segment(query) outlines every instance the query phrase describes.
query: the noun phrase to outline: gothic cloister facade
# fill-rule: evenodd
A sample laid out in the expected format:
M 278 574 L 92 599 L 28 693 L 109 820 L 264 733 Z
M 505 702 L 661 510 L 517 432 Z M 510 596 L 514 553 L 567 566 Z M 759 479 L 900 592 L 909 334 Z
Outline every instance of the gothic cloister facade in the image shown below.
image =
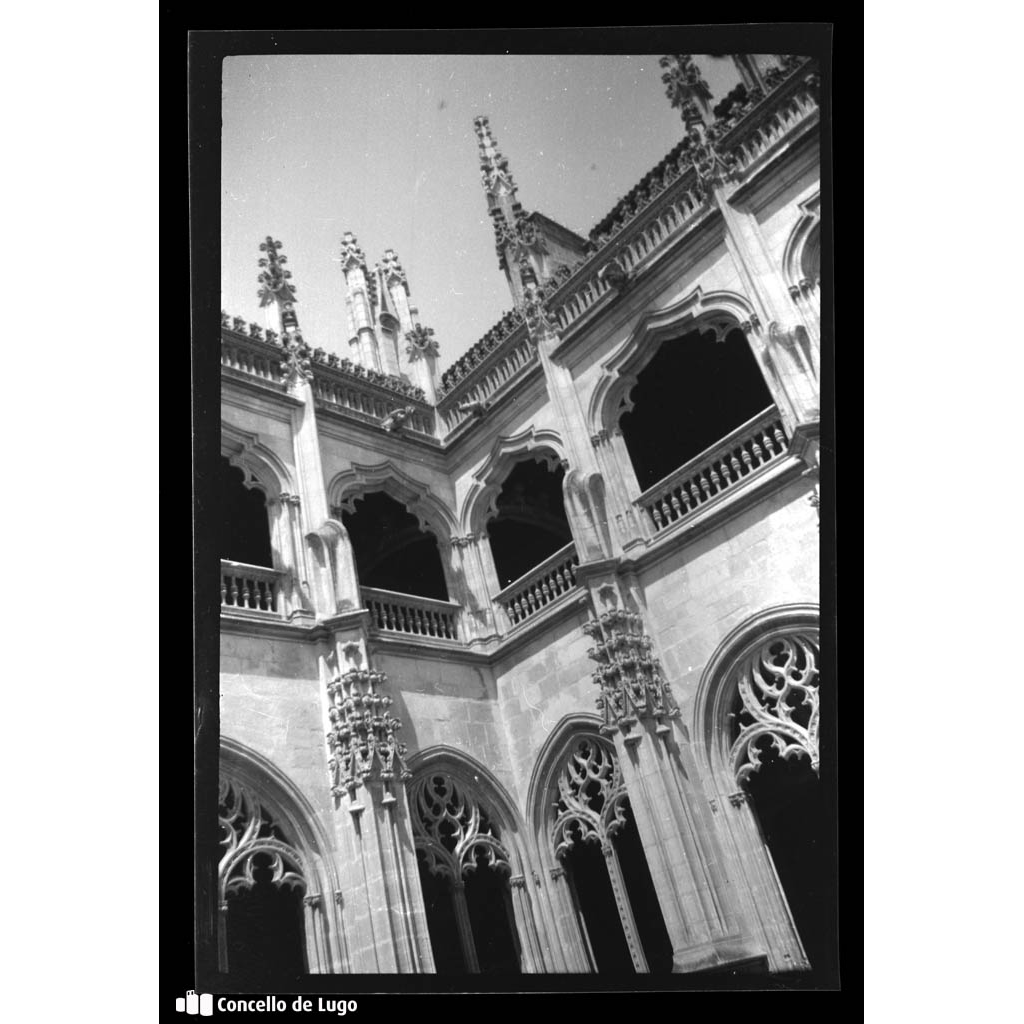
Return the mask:
M 389 250 L 371 265 L 351 232 L 342 237 L 340 283 L 347 291 L 349 341 L 335 352 L 304 338 L 282 243 L 270 235 L 253 255 L 264 303 L 280 315 L 277 331 L 222 315 L 220 778 L 221 853 L 216 878 L 219 967 L 239 979 L 290 973 L 635 973 L 836 970 L 833 800 L 820 769 L 832 718 L 819 715 L 819 354 L 830 333 L 820 314 L 820 115 L 817 65 L 806 57 L 734 55 L 742 87 L 715 99 L 691 56 L 662 59 L 669 100 L 682 112 L 681 141 L 585 238 L 520 203 L 518 187 L 486 117 L 476 119 L 484 192 L 513 305 L 509 313 L 444 375 L 437 372 L 439 343 L 422 323 L 398 255 Z

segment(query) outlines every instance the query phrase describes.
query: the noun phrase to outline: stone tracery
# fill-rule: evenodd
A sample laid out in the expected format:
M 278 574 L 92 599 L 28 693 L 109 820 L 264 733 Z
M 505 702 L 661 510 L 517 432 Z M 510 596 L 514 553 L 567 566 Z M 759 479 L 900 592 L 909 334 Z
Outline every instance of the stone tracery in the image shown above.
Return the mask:
M 624 803 L 627 795 L 618 762 L 611 747 L 591 737 L 578 738 L 564 758 L 564 765 L 556 781 L 558 795 L 552 806 L 556 816 L 550 830 L 553 854 L 560 859 L 579 841 L 600 843 L 602 847 L 627 824 Z
M 509 856 L 488 815 L 474 795 L 469 793 L 448 774 L 433 772 L 418 778 L 411 788 L 410 803 L 413 810 L 413 830 L 416 849 L 422 851 L 429 871 L 458 883 L 482 861 L 487 866 L 511 874 Z
M 742 707 L 737 716 L 738 733 L 732 745 L 730 757 L 738 783 L 742 783 L 762 767 L 760 744 L 766 738 L 782 760 L 806 757 L 817 774 L 819 766 L 818 731 L 819 726 L 818 651 L 816 636 L 801 633 L 769 639 L 743 662 L 737 675 L 737 690 Z
M 306 890 L 305 867 L 303 857 L 255 796 L 234 779 L 220 779 L 218 817 L 222 836 L 220 844 L 223 849 L 218 868 L 219 897 L 222 904 L 228 895 L 250 889 L 257 883 L 254 874 L 254 859 L 261 854 L 269 858 L 272 875 L 270 882 L 278 888 Z

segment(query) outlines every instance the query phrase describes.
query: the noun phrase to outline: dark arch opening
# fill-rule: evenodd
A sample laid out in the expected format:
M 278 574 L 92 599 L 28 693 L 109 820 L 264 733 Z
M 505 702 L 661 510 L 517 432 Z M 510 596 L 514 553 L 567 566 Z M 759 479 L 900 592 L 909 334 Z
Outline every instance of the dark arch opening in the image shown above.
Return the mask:
M 487 865 L 485 850 L 478 848 L 475 855 L 476 867 L 465 875 L 465 894 L 479 967 L 482 974 L 498 974 L 521 973 L 520 953 L 514 920 L 507 872 Z
M 641 490 L 649 488 L 774 403 L 745 335 L 737 328 L 728 332 L 722 341 L 716 341 L 714 332 L 694 330 L 680 337 L 663 342 L 654 357 L 640 373 L 631 394 L 633 409 L 622 414 L 619 423 Z
M 273 885 L 270 854 L 258 853 L 253 856 L 253 875 L 256 884 L 248 889 L 229 894 L 227 900 L 227 960 L 229 976 L 245 990 L 250 987 L 261 991 L 269 981 L 280 983 L 306 973 L 302 895 L 298 889 Z
M 577 841 L 562 859 L 578 911 L 582 916 L 594 961 L 596 972 L 610 974 L 635 973 L 604 857 L 598 842 Z
M 221 559 L 269 568 L 273 567 L 269 524 L 266 506 L 266 496 L 261 489 L 245 487 L 246 476 L 243 470 L 231 464 L 228 458 L 222 456 L 220 464 L 220 494 L 218 524 L 218 545 Z
M 629 822 L 614 836 L 613 841 L 618 857 L 637 928 L 651 974 L 671 973 L 673 963 L 672 946 L 638 831 L 628 800 L 624 800 Z
M 487 529 L 493 557 L 501 588 L 505 587 L 531 570 L 572 540 L 572 536 L 565 510 L 562 488 L 564 469 L 560 466 L 553 470 L 543 462 L 533 459 L 517 462 L 504 481 L 497 502 L 497 515 L 487 523 Z
M 832 821 L 823 786 L 806 756 L 799 756 L 785 760 L 779 757 L 770 737 L 764 736 L 755 745 L 762 766 L 747 778 L 744 784 L 806 955 L 815 973 L 833 974 L 837 967 L 837 883 Z M 807 727 L 808 709 L 794 697 L 789 702 L 792 720 L 803 727 Z M 737 736 L 748 716 L 738 693 L 733 704 L 734 723 L 733 736 Z
M 352 544 L 361 585 L 407 594 L 446 600 L 449 595 L 435 535 L 422 530 L 416 517 L 400 503 L 384 492 L 374 492 L 355 499 L 355 512 L 342 511 L 342 520 Z
M 598 843 L 577 841 L 563 858 L 578 910 L 583 917 L 597 972 L 602 973 L 635 973 L 622 921 L 616 904 L 606 858 Z M 623 800 L 627 821 L 612 839 L 638 938 L 651 974 L 671 974 L 673 962 L 672 946 L 645 855 L 628 800 Z M 581 834 L 577 826 L 574 831 L 578 838 Z
M 417 849 L 417 857 L 428 928 L 437 974 L 464 974 L 468 972 L 468 965 L 464 957 L 449 880 L 428 870 L 425 853 Z

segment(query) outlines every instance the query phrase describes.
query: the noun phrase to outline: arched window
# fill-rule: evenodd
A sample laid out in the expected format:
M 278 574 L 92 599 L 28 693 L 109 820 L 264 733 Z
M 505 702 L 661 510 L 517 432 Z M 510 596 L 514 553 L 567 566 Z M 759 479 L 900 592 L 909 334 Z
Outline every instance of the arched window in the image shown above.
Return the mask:
M 435 964 L 439 973 L 518 973 L 521 969 L 521 954 L 509 887 L 510 855 L 488 810 L 447 772 L 432 769 L 415 779 L 408 790 L 415 842 Z
M 631 394 L 632 408 L 623 412 L 618 422 L 641 490 L 646 490 L 773 405 L 773 400 L 744 333 L 736 327 L 727 333 L 696 329 L 678 338 L 665 341 L 640 373 Z
M 266 507 L 267 495 L 244 470 L 232 464 L 227 457 L 222 456 L 220 463 L 220 492 L 218 528 L 219 557 L 224 560 L 269 568 L 273 566 L 269 520 Z
M 730 762 L 740 796 L 748 797 L 768 849 L 805 952 L 813 969 L 830 970 L 835 964 L 835 863 L 829 813 L 819 775 L 819 652 L 817 631 L 809 629 L 773 635 L 744 656 L 734 669 L 730 683 L 735 689 L 731 705 Z
M 576 735 L 560 760 L 550 796 L 549 838 L 554 857 L 564 867 L 578 923 L 585 938 L 591 968 L 599 972 L 668 973 L 672 967 L 672 949 L 613 746 L 595 734 Z
M 820 251 L 821 247 L 820 224 L 816 224 L 808 236 L 801 253 L 800 264 L 802 279 L 807 285 L 817 288 L 820 284 Z
M 572 536 L 566 513 L 562 488 L 564 470 L 559 464 L 553 468 L 541 460 L 527 459 L 516 463 L 505 479 L 496 501 L 497 514 L 486 525 L 496 571 L 502 588 L 524 575 L 571 542 Z
M 354 499 L 354 511 L 342 510 L 342 522 L 348 532 L 354 553 L 361 585 L 400 593 L 447 600 L 448 591 L 436 537 L 422 528 L 416 516 L 388 494 L 378 490 Z
M 217 873 L 223 934 L 221 938 L 222 965 L 243 987 L 250 982 L 264 983 L 268 977 L 283 980 L 307 972 L 303 900 L 307 888 L 305 859 L 254 794 L 236 780 L 221 778 L 218 810 L 222 851 Z

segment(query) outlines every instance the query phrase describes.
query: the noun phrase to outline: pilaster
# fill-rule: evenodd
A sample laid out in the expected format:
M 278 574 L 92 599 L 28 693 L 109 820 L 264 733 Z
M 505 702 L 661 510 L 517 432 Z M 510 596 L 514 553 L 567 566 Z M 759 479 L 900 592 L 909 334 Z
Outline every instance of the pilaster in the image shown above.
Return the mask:
M 397 739 L 401 724 L 392 714 L 386 674 L 371 669 L 366 651 L 366 616 L 345 616 L 326 623 L 333 639 L 320 661 L 327 734 L 329 779 L 335 805 L 335 826 L 340 848 L 346 852 L 338 866 L 349 910 L 349 930 L 353 971 L 372 973 L 432 973 L 434 965 L 411 833 L 410 818 L 404 783 L 411 776 L 405 765 L 406 747 Z
M 608 565 L 584 574 L 596 615 L 583 629 L 596 644 L 588 653 L 595 662 L 594 681 L 599 687 L 597 707 L 604 720 L 602 731 L 613 739 L 638 830 L 673 948 L 673 970 L 686 973 L 742 959 L 752 954 L 750 943 L 743 937 L 735 899 L 710 818 L 711 812 L 688 750 L 688 738 L 679 723 L 679 711 L 646 628 L 636 580 Z

